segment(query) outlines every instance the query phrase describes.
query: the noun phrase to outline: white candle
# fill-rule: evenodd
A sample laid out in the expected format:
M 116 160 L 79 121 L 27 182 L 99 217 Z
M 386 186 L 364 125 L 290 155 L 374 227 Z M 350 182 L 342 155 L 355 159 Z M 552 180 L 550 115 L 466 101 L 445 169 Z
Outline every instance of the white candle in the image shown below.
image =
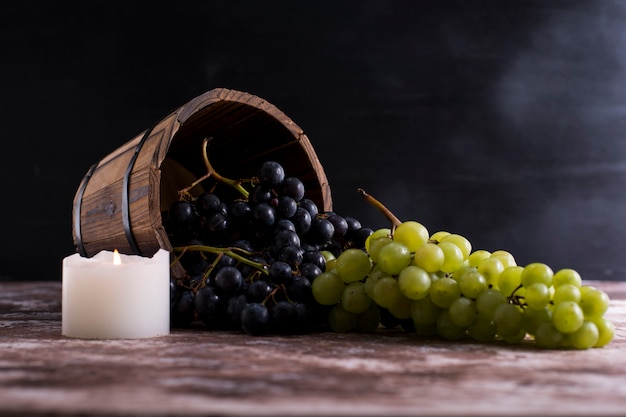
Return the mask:
M 81 257 L 78 253 L 64 258 L 62 277 L 62 335 L 70 337 L 92 339 L 127 339 L 151 337 L 169 334 L 170 319 L 169 301 L 170 297 L 169 252 L 161 249 L 151 258 L 120 254 L 109 251 L 102 251 L 90 258 Z M 115 256 L 119 256 L 119 265 L 114 262 Z

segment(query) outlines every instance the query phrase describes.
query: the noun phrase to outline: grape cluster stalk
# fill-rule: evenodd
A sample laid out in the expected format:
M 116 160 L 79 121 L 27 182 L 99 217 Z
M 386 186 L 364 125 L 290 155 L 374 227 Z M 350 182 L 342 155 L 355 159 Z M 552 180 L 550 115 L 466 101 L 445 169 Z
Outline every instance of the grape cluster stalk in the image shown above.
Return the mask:
M 278 333 L 305 333 L 326 325 L 328 308 L 316 302 L 312 293 L 312 281 L 326 270 L 328 262 L 350 247 L 363 252 L 366 238 L 374 231 L 364 226 L 354 217 L 342 216 L 334 212 L 321 212 L 315 202 L 306 197 L 305 187 L 301 179 L 286 175 L 284 168 L 279 162 L 269 160 L 262 163 L 255 177 L 243 180 L 228 179 L 215 172 L 207 156 L 205 140 L 203 145 L 207 175 L 179 192 L 179 197 L 162 215 L 165 228 L 176 255 L 175 262 L 179 262 L 187 272 L 183 278 L 171 280 L 170 316 L 173 327 L 188 327 L 199 323 L 210 329 L 239 330 L 251 335 Z M 200 184 L 209 185 L 195 196 L 190 192 Z
M 520 266 L 510 252 L 503 250 L 489 251 L 482 249 L 475 250 L 465 236 L 445 231 L 430 233 L 424 225 L 414 220 L 401 221 L 381 203 L 360 189 L 364 198 L 383 213 L 390 221 L 390 227 L 377 229 L 366 240 L 364 250 L 351 248 L 344 251 L 312 283 L 312 293 L 317 302 L 331 308 L 328 315 L 329 326 L 336 332 L 369 331 L 382 327 L 389 329 L 401 328 L 409 332 L 451 340 L 469 339 L 480 342 L 533 343 L 539 348 L 554 349 L 562 348 L 585 349 L 603 347 L 613 339 L 615 330 L 612 322 L 605 317 L 610 301 L 606 293 L 590 285 L 583 285 L 581 275 L 571 267 L 553 271 L 546 263 L 536 262 Z

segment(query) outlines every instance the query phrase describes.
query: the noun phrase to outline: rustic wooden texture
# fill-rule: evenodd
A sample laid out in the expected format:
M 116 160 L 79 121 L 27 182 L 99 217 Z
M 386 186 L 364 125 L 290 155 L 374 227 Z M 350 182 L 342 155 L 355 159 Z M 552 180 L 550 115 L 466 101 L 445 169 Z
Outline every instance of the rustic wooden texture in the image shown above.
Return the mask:
M 235 332 L 208 331 L 204 329 L 174 330 L 169 336 L 140 340 L 95 341 L 66 338 L 61 335 L 61 287 L 58 282 L 0 283 L 0 415 L 74 415 L 89 416 L 112 415 L 155 416 L 193 415 L 215 416 L 378 415 L 448 415 L 471 416 L 513 415 L 525 416 L 624 415 L 626 410 L 626 283 L 593 282 L 611 296 L 611 305 L 606 315 L 616 326 L 616 337 L 607 347 L 582 351 L 568 350 L 540 350 L 531 345 L 480 344 L 467 341 L 453 342 L 420 338 L 399 331 L 370 334 L 317 333 L 308 335 L 253 337 Z
M 162 225 L 161 214 L 161 199 L 171 200 L 172 195 L 161 195 L 167 188 L 161 187 L 162 176 L 177 173 L 160 169 L 165 159 L 169 158 L 195 176 L 200 177 L 206 173 L 201 152 L 201 144 L 204 138 L 212 136 L 209 151 L 213 166 L 220 174 L 234 179 L 249 178 L 255 174 L 264 160 L 273 159 L 284 165 L 287 175 L 298 177 L 304 182 L 308 197 L 312 199 L 324 210 L 332 209 L 330 188 L 323 168 L 309 139 L 299 127 L 280 110 L 263 99 L 247 93 L 225 89 L 215 89 L 197 97 L 174 111 L 155 124 L 138 153 L 129 178 L 129 223 L 140 253 L 145 256 L 152 256 L 159 248 L 172 249 Z M 78 244 L 78 230 L 88 257 L 101 251 L 117 249 L 124 253 L 134 253 L 124 232 L 122 211 L 123 181 L 127 169 L 146 130 L 122 145 L 98 162 L 95 170 L 87 183 L 80 201 L 78 189 L 74 199 L 73 215 L 76 220 L 73 225 L 74 244 Z

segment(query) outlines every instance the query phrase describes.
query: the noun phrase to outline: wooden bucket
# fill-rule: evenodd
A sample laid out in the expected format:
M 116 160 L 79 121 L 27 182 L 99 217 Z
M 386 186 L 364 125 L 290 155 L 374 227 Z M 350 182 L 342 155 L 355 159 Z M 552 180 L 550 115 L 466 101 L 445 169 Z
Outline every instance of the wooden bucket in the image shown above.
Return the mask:
M 275 106 L 256 96 L 243 92 L 220 88 L 206 92 L 183 105 L 93 165 L 83 179 L 75 195 L 73 205 L 73 238 L 76 249 L 82 256 L 90 257 L 102 250 L 118 250 L 122 253 L 151 256 L 160 248 L 173 252 L 164 227 L 161 214 L 177 196 L 177 191 L 207 173 L 202 157 L 202 141 L 211 136 L 209 155 L 214 169 L 223 176 L 235 179 L 253 177 L 264 160 L 276 160 L 284 166 L 286 175 L 299 177 L 305 185 L 307 197 L 316 202 L 320 208 L 329 211 L 332 207 L 330 187 L 322 166 L 309 140 L 301 128 Z M 179 275 L 185 272 L 176 268 L 173 275 Z

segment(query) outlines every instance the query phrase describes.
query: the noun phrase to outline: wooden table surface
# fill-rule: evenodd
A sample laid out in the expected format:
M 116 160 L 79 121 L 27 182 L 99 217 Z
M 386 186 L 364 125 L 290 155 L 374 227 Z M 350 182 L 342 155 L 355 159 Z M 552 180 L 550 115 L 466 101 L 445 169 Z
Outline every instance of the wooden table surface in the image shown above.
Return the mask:
M 70 339 L 61 335 L 61 285 L 56 282 L 3 283 L 0 288 L 0 415 L 31 416 L 101 416 L 108 415 L 153 416 L 195 415 L 212 416 L 385 415 L 429 415 L 489 416 L 494 415 L 555 416 L 626 415 L 626 283 L 604 282 L 587 283 L 607 291 L 612 300 L 607 316 L 616 326 L 616 337 L 607 347 L 587 350 L 540 350 L 531 345 L 482 344 L 469 341 L 451 342 L 417 337 L 400 331 L 377 334 L 349 334 L 319 333 L 306 335 L 254 337 L 239 333 L 195 329 L 175 330 L 168 336 L 149 339 L 107 341 Z

